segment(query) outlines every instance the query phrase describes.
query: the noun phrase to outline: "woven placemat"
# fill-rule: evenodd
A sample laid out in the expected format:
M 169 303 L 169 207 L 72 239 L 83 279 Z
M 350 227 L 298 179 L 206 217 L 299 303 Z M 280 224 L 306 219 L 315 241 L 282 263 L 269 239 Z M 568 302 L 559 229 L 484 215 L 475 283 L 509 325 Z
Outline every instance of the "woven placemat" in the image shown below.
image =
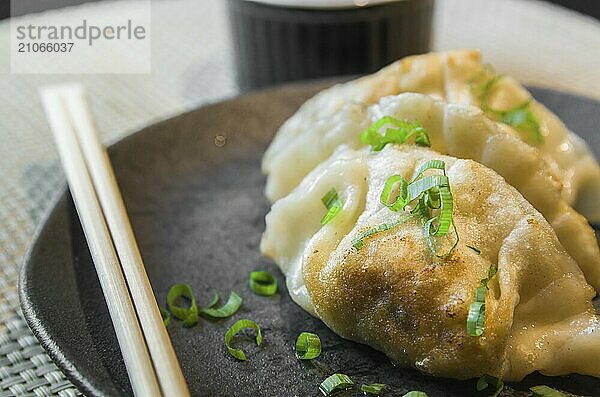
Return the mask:
M 37 94 L 39 85 L 64 81 L 80 81 L 87 86 L 91 105 L 104 141 L 113 141 L 145 125 L 200 105 L 236 95 L 238 91 L 234 78 L 224 0 L 167 0 L 153 2 L 152 46 L 153 72 L 149 75 L 106 75 L 98 76 L 10 75 L 7 56 L 0 57 L 0 397 L 17 396 L 72 396 L 80 394 L 50 360 L 28 328 L 19 311 L 17 284 L 19 268 L 34 232 L 53 198 L 65 184 Z M 446 49 L 458 47 L 479 47 L 500 72 L 514 75 L 529 84 L 548 86 L 600 98 L 600 72 L 597 68 L 600 44 L 600 24 L 592 19 L 535 1 L 511 0 L 454 0 L 439 1 L 435 19 L 433 49 Z M 119 3 L 102 2 L 62 10 L 78 20 L 89 13 L 118 12 Z M 0 24 L 0 53 L 9 54 L 9 23 L 3 20 Z M 44 17 L 51 18 L 56 12 L 48 12 Z
M 37 94 L 40 85 L 65 81 L 80 81 L 87 86 L 89 99 L 104 142 L 112 142 L 148 124 L 208 102 L 214 102 L 237 94 L 230 58 L 224 1 L 170 1 L 154 3 L 153 8 L 153 73 L 149 75 L 60 76 L 46 75 L 9 75 L 7 62 L 0 66 L 0 111 L 0 397 L 17 396 L 74 396 L 80 394 L 51 361 L 29 329 L 20 314 L 17 287 L 18 272 L 24 255 L 38 224 L 47 211 L 52 199 L 65 184 L 63 175 Z M 80 20 L 86 13 L 118 12 L 119 3 L 102 3 L 71 8 L 68 12 Z M 5 20 L 0 26 L 0 51 L 8 54 L 9 26 Z

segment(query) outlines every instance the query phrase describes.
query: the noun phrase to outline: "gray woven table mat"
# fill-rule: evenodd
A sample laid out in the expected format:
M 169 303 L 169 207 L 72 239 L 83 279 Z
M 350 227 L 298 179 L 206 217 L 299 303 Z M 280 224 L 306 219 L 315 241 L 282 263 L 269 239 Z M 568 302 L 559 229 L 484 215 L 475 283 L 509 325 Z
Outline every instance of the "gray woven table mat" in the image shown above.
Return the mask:
M 72 396 L 80 394 L 50 360 L 28 328 L 19 311 L 17 284 L 19 268 L 34 231 L 46 211 L 52 198 L 65 183 L 37 95 L 37 87 L 43 84 L 75 80 L 84 83 L 88 88 L 91 105 L 104 141 L 110 142 L 147 124 L 206 103 L 233 96 L 239 92 L 234 82 L 224 0 L 169 0 L 154 2 L 152 30 L 153 74 L 139 76 L 107 75 L 99 76 L 9 75 L 7 56 L 0 56 L 0 396 Z M 582 47 L 600 48 L 600 26 L 592 20 L 535 2 L 521 3 L 517 0 L 454 0 L 442 1 L 435 18 L 434 49 L 446 49 L 458 46 L 476 46 L 483 49 L 487 59 L 498 65 L 498 69 L 537 85 L 548 85 L 598 97 L 600 92 L 599 71 L 587 65 L 595 65 L 600 54 L 580 51 Z M 517 38 L 515 52 L 523 53 L 529 48 L 553 48 L 550 44 L 559 40 L 565 52 L 534 57 L 505 57 L 506 39 L 499 34 L 511 25 Z M 102 2 L 73 8 L 67 11 L 79 19 L 89 13 L 118 9 L 119 5 Z M 9 24 L 0 21 L 0 53 L 9 54 Z M 554 32 L 555 25 L 576 32 L 569 43 L 560 32 Z M 570 52 L 579 53 L 579 64 L 560 63 L 555 59 L 572 59 Z M 531 38 L 532 23 L 545 33 Z M 506 15 L 506 21 L 490 21 L 490 15 Z M 476 41 L 464 36 L 469 31 L 477 31 Z M 517 17 L 512 8 L 518 3 L 523 5 Z M 551 67 L 543 66 L 549 56 L 555 60 Z M 587 75 L 576 74 L 580 69 L 588 69 Z
M 17 396 L 74 396 L 80 394 L 51 361 L 25 323 L 20 312 L 17 285 L 19 267 L 36 228 L 58 190 L 64 186 L 64 177 L 56 158 L 55 151 L 37 94 L 37 87 L 43 84 L 65 81 L 81 81 L 87 86 L 89 99 L 104 141 L 113 141 L 145 125 L 200 105 L 233 96 L 237 93 L 229 58 L 229 42 L 223 1 L 171 1 L 154 3 L 153 32 L 171 32 L 170 35 L 154 34 L 152 38 L 153 52 L 153 73 L 149 75 L 62 76 L 44 75 L 9 75 L 5 57 L 0 59 L 2 69 L 0 76 L 0 397 Z M 75 17 L 90 12 L 100 12 L 107 7 L 118 7 L 118 3 L 112 4 L 87 5 L 69 10 Z M 0 51 L 8 47 L 8 24 L 4 21 L 0 26 Z

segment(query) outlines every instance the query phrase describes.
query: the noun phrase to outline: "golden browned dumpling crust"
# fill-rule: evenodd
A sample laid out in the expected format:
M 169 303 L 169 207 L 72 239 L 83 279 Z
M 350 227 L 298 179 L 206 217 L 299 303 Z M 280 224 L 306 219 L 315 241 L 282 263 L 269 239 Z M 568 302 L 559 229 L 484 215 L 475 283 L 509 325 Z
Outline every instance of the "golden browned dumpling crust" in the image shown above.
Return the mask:
M 576 373 L 600 376 L 600 324 L 591 303 L 594 292 L 576 263 L 563 247 L 552 228 L 540 213 L 497 173 L 471 160 L 461 160 L 411 145 L 388 146 L 380 152 L 344 149 L 312 171 L 292 193 L 275 203 L 266 219 L 267 226 L 261 245 L 262 252 L 276 261 L 286 275 L 288 288 L 293 299 L 343 337 L 372 346 L 402 365 L 415 367 L 428 374 L 463 379 L 489 374 L 508 380 L 518 380 L 536 370 L 549 375 Z M 355 248 L 354 241 L 364 231 L 402 216 L 403 212 L 393 212 L 379 201 L 387 177 L 397 173 L 410 180 L 419 166 L 431 159 L 444 160 L 454 200 L 454 220 L 460 240 L 454 252 L 445 259 L 437 257 L 427 245 L 422 223 L 415 219 L 367 238 L 360 249 Z M 491 267 L 496 266 L 499 272 L 491 279 L 486 297 L 484 333 L 481 337 L 469 336 L 466 331 L 467 313 L 475 297 L 475 289 Z M 320 199 L 334 186 L 343 202 L 342 211 L 330 222 L 322 227 L 320 220 L 325 211 Z

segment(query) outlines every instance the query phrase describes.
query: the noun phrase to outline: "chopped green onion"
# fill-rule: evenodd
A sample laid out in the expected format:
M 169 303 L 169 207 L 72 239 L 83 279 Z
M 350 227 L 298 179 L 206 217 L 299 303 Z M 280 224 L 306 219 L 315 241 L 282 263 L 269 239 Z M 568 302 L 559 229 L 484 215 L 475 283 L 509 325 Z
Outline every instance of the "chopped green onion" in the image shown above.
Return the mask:
M 481 336 L 484 330 L 485 314 L 485 299 L 488 288 L 489 281 L 494 277 L 498 270 L 495 265 L 491 265 L 488 271 L 487 277 L 481 280 L 478 287 L 476 288 L 475 301 L 470 304 L 467 320 L 467 334 L 470 336 Z
M 533 143 L 538 144 L 543 143 L 543 137 L 541 133 L 539 123 L 534 113 L 530 110 L 518 107 L 497 113 L 500 118 L 500 121 L 513 127 L 518 131 L 522 133 L 525 133 L 527 138 L 533 138 Z
M 480 286 L 476 288 L 476 301 L 479 302 L 485 302 L 485 297 L 487 293 L 487 287 L 485 286 Z
M 430 175 L 413 181 L 408 185 L 407 189 L 409 201 L 412 201 L 419 197 L 423 193 L 427 192 L 429 189 L 442 187 L 445 186 L 449 186 L 449 180 L 447 176 L 443 175 Z
M 488 104 L 489 98 L 491 96 L 492 88 L 497 82 L 501 80 L 505 76 L 499 75 L 494 76 L 486 82 L 482 90 L 481 99 L 481 109 L 488 113 L 491 109 Z
M 565 397 L 567 396 L 563 393 L 559 391 L 544 385 L 539 385 L 541 386 L 535 386 L 530 388 L 533 394 L 533 397 Z
M 201 310 L 203 309 L 215 307 L 214 306 L 218 303 L 219 299 L 219 294 L 215 291 L 213 291 L 213 294 L 210 303 L 202 308 Z
M 195 297 L 194 297 L 192 289 L 188 284 L 177 284 L 172 286 L 167 295 L 167 302 L 169 310 L 176 318 L 183 321 L 184 326 L 189 327 L 195 325 L 198 321 L 198 310 Z M 190 300 L 190 307 L 177 306 L 177 301 L 183 298 L 186 298 Z
M 426 223 L 426 229 L 429 235 L 436 236 L 443 236 L 447 234 L 451 225 L 454 225 L 453 220 L 453 197 L 448 186 L 439 186 L 439 201 L 440 203 L 439 208 L 440 212 L 438 216 L 430 219 Z M 437 222 L 436 226 L 433 225 Z
M 408 184 L 406 180 L 400 175 L 391 175 L 386 181 L 382 192 L 380 198 L 381 203 L 388 207 L 392 210 L 397 212 L 403 209 L 409 203 L 408 196 Z M 393 190 L 396 185 L 400 188 L 398 193 L 393 201 L 391 201 Z
M 467 245 L 465 245 L 469 248 L 474 251 L 478 254 L 482 253 L 481 252 L 481 250 L 473 246 Z
M 238 294 L 233 291 L 231 291 L 227 303 L 219 308 L 207 307 L 200 309 L 200 313 L 213 318 L 224 318 L 229 317 L 236 313 L 242 304 L 243 300 Z
M 481 391 L 488 388 L 490 385 L 495 388 L 495 392 L 489 397 L 497 397 L 504 388 L 504 384 L 502 380 L 493 376 L 489 375 L 485 375 L 478 379 L 476 387 L 477 391 Z
M 477 391 L 481 391 L 487 388 L 489 385 L 485 378 L 485 376 L 481 376 L 483 377 L 479 378 L 476 384 L 476 389 Z
M 253 329 L 257 331 L 256 342 L 257 346 L 260 346 L 262 342 L 262 336 L 261 331 L 257 323 L 251 320 L 247 319 L 241 319 L 232 325 L 227 331 L 225 335 L 225 344 L 227 348 L 229 353 L 234 357 L 238 359 L 243 361 L 247 360 L 245 353 L 240 349 L 236 349 L 231 346 L 231 341 L 236 334 L 245 329 Z
M 485 317 L 485 303 L 476 301 L 470 304 L 469 311 L 467 319 L 467 334 L 470 336 L 480 336 L 483 334 Z
M 385 384 L 376 383 L 372 384 L 362 384 L 360 389 L 365 395 L 374 396 L 379 396 L 383 393 L 384 389 L 388 386 Z
M 420 216 L 422 220 L 428 220 L 430 217 L 430 209 L 424 197 L 420 197 L 417 202 L 415 206 L 411 211 L 412 214 Z
M 338 195 L 338 194 L 335 188 L 330 189 L 321 199 L 327 210 L 328 210 L 321 220 L 321 225 L 324 225 L 331 221 L 342 209 L 342 202 Z
M 488 270 L 488 274 L 486 278 L 481 280 L 480 283 L 480 287 L 484 287 L 487 289 L 489 289 L 487 285 L 488 285 L 489 281 L 494 277 L 498 270 L 497 266 L 493 264 L 492 264 Z
M 495 83 L 494 79 L 498 79 L 502 76 L 497 75 L 493 67 L 489 64 L 485 64 L 479 71 L 479 73 L 469 82 L 472 95 L 477 98 L 479 98 L 482 106 L 482 110 L 487 103 L 487 99 L 491 88 Z
M 354 386 L 354 382 L 346 375 L 337 373 L 330 376 L 321 383 L 319 390 L 326 396 L 330 396 L 334 393 L 339 391 L 346 390 Z
M 501 75 L 496 75 L 493 70 L 482 70 L 481 74 L 486 80 L 478 85 L 471 87 L 473 95 L 479 98 L 481 109 L 490 117 L 498 121 L 511 126 L 518 130 L 519 132 L 524 133 L 533 138 L 534 143 L 540 144 L 543 143 L 543 137 L 540 131 L 540 126 L 536 117 L 532 111 L 528 110 L 531 101 L 527 101 L 510 109 L 504 110 L 500 110 L 492 109 L 489 105 L 489 99 L 494 85 L 504 77 Z
M 413 200 L 418 199 L 418 202 L 411 212 L 420 216 L 426 232 L 426 236 L 429 247 L 436 256 L 443 259 L 451 255 L 454 251 L 460 239 L 455 225 L 453 219 L 453 197 L 450 188 L 449 180 L 446 174 L 445 161 L 433 159 L 423 163 L 417 170 L 408 187 L 409 200 Z M 451 226 L 453 227 L 455 237 L 453 245 L 449 248 L 443 250 L 436 247 L 440 243 L 433 237 L 442 237 L 448 234 Z M 432 169 L 442 171 L 443 175 L 434 175 L 422 176 L 426 171 Z M 436 216 L 432 216 L 432 210 L 439 211 Z
M 171 317 L 171 316 L 170 312 L 166 309 L 162 307 L 159 307 L 159 308 L 163 322 L 166 328 L 170 323 Z
M 455 238 L 453 245 L 449 248 L 442 250 L 443 248 L 439 248 L 436 246 L 440 244 L 439 240 L 435 238 L 434 239 L 435 235 L 431 233 L 430 228 L 429 230 L 430 225 L 426 225 L 426 240 L 431 251 L 439 258 L 444 259 L 450 256 L 458 245 L 460 239 L 455 225 L 452 221 L 451 225 L 453 228 Z M 427 222 L 429 223 L 436 219 L 435 218 Z
M 411 391 L 401 396 L 404 397 L 428 397 L 426 393 L 425 392 L 417 391 Z
M 250 274 L 250 286 L 251 290 L 260 295 L 267 296 L 274 295 L 277 291 L 277 280 L 271 273 L 264 271 L 252 271 Z
M 532 111 L 527 109 L 530 105 L 530 101 L 523 102 L 524 103 L 506 111 L 496 111 L 496 113 L 500 118 L 501 122 L 515 127 L 518 131 L 526 133 L 534 139 L 535 143 L 539 144 L 543 142 L 543 138 L 540 131 L 540 126 L 538 121 Z
M 401 175 L 391 175 L 386 181 L 380 198 L 381 202 L 393 211 L 405 210 L 412 201 L 419 200 L 411 212 L 412 216 L 420 216 L 427 234 L 426 238 L 429 246 L 434 254 L 441 258 L 445 258 L 452 254 L 459 241 L 457 230 L 453 220 L 453 198 L 450 188 L 449 180 L 446 174 L 445 161 L 433 159 L 423 163 L 417 170 L 410 183 L 406 182 Z M 379 225 L 366 231 L 353 240 L 352 244 L 357 249 L 361 249 L 365 238 L 377 233 L 390 229 L 409 219 L 410 215 L 396 221 Z M 452 225 L 456 237 L 452 247 L 440 254 L 433 237 L 444 237 L 449 231 Z M 429 169 L 441 170 L 444 175 L 432 175 L 422 176 Z M 399 192 L 394 198 L 393 193 L 394 187 L 399 184 Z M 432 210 L 440 211 L 436 216 L 432 216 Z
M 352 243 L 353 247 L 359 250 L 364 246 L 364 240 L 372 235 L 391 229 L 401 224 L 414 217 L 414 215 L 410 214 L 406 214 L 395 221 L 382 224 L 375 227 L 369 229 L 362 233 L 354 239 L 353 238 Z
M 407 142 L 409 138 L 414 137 L 414 141 L 416 145 L 430 147 L 431 145 L 428 133 L 421 124 L 417 122 L 413 123 L 406 121 L 398 120 L 389 116 L 384 116 L 361 133 L 360 138 L 361 142 L 371 146 L 373 151 L 381 151 L 387 144 L 392 143 L 402 144 Z M 383 136 L 379 131 L 383 126 L 390 125 L 396 128 L 386 128 Z
M 321 342 L 319 336 L 313 333 L 306 332 L 302 332 L 298 337 L 295 345 L 296 349 L 296 354 L 299 359 L 306 360 L 310 360 L 315 358 L 319 356 L 321 352 Z
M 481 108 L 485 113 L 490 109 L 488 104 L 489 98 L 491 95 L 493 86 L 505 76 L 497 74 L 492 66 L 486 64 L 481 68 L 479 72 L 470 82 L 471 93 L 475 97 L 479 99 Z
M 412 183 L 416 180 L 421 177 L 424 172 L 431 169 L 437 169 L 443 171 L 443 175 L 446 175 L 445 168 L 445 162 L 441 160 L 433 159 L 422 164 L 418 169 L 411 181 Z
M 441 204 L 440 191 L 440 187 L 434 187 L 423 193 L 423 197 L 425 201 L 425 204 L 431 209 L 440 209 L 442 202 Z
M 418 146 L 427 147 L 431 147 L 431 142 L 427 131 L 422 127 L 415 132 L 416 136 L 415 137 L 415 144 Z

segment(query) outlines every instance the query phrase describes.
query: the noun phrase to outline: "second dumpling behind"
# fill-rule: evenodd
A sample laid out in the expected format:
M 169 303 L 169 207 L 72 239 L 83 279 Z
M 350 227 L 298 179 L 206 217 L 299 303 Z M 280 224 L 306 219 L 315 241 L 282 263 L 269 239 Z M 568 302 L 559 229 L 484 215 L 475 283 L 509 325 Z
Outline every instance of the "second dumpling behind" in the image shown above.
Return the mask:
M 267 185 L 267 196 L 272 202 L 290 192 L 311 169 L 331 155 L 337 144 L 353 142 L 349 139 L 342 143 L 339 138 L 346 137 L 352 128 L 360 129 L 360 116 L 353 110 L 375 104 L 384 97 L 410 92 L 419 93 L 444 100 L 451 104 L 474 105 L 484 110 L 485 115 L 491 120 L 496 120 L 509 130 L 509 125 L 516 127 L 513 131 L 520 141 L 535 150 L 552 164 L 564 185 L 563 198 L 593 223 L 600 221 L 600 167 L 590 150 L 582 139 L 568 130 L 558 117 L 533 98 L 522 85 L 510 77 L 497 75 L 483 65 L 479 51 L 459 50 L 406 57 L 373 74 L 325 89 L 310 99 L 289 119 L 282 125 L 263 157 L 263 171 L 270 176 Z M 288 178 L 283 180 L 276 176 L 281 173 L 281 166 L 292 161 L 296 164 L 294 168 L 295 181 L 288 179 L 293 174 L 287 170 Z M 448 154 L 461 158 L 459 154 L 449 151 Z M 473 139 L 478 138 L 475 129 Z

